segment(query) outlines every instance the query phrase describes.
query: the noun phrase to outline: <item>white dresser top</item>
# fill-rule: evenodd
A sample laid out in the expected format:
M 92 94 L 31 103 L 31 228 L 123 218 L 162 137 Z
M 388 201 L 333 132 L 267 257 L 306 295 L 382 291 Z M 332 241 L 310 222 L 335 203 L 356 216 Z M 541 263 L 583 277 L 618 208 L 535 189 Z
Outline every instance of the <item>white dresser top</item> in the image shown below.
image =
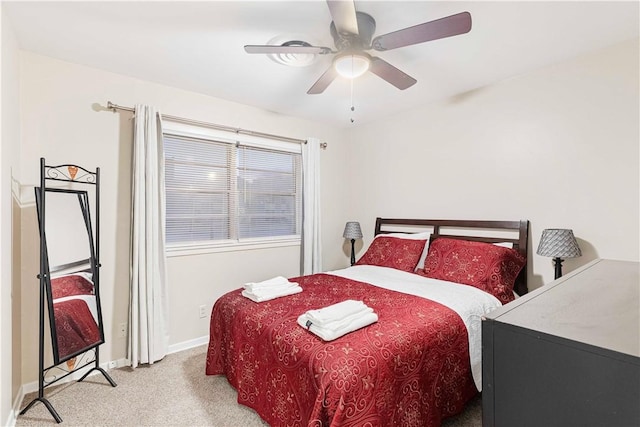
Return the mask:
M 640 358 L 640 263 L 636 262 L 605 260 L 596 260 L 581 268 L 510 303 L 489 314 L 486 318 L 513 325 L 630 355 Z

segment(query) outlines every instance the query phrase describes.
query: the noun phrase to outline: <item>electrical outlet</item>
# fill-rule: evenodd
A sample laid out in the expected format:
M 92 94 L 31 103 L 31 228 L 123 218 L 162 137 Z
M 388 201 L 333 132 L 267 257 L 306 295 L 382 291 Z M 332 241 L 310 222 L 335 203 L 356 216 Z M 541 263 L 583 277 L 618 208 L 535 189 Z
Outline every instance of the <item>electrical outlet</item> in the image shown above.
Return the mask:
M 127 329 L 127 323 L 121 323 L 119 324 L 118 333 L 118 337 L 120 338 L 124 338 L 126 337 Z
M 207 305 L 203 305 L 199 306 L 199 317 L 202 318 L 206 318 L 208 313 L 207 312 Z

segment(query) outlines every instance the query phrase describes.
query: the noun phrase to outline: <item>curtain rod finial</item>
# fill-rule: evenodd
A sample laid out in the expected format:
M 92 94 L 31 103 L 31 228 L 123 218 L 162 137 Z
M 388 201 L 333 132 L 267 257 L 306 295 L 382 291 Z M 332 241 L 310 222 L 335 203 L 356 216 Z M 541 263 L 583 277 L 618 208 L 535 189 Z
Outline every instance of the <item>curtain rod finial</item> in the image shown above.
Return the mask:
M 93 103 L 91 106 L 92 110 L 96 112 L 110 111 L 110 109 L 108 106 L 106 107 L 103 105 L 99 103 Z

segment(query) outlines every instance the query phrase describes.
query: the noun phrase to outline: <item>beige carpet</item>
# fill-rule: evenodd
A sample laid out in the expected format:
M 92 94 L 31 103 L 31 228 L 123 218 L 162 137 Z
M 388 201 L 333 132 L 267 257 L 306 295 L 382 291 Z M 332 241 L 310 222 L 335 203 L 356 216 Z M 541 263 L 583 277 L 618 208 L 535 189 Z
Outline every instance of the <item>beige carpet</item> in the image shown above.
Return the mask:
M 236 392 L 223 376 L 205 376 L 205 345 L 190 350 L 169 355 L 162 362 L 132 370 L 128 368 L 115 369 L 109 372 L 118 386 L 113 389 L 101 375 L 92 376 L 79 383 L 75 382 L 45 389 L 45 395 L 63 420 L 62 426 L 199 426 L 262 427 L 267 426 L 253 410 L 238 404 Z M 446 420 L 443 426 L 452 427 L 481 427 L 481 402 L 479 398 L 468 404 L 466 411 L 453 419 Z M 24 415 L 18 417 L 16 427 L 57 425 L 43 404 L 37 403 Z M 25 396 L 22 407 L 26 406 L 38 393 Z

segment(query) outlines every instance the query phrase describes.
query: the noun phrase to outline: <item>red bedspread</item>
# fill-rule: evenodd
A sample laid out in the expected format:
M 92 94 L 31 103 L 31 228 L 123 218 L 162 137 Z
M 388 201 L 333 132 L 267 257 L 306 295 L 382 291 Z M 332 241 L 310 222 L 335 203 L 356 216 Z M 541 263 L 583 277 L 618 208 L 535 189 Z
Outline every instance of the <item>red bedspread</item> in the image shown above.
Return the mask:
M 458 314 L 441 304 L 422 298 L 389 290 L 331 275 L 319 274 L 292 279 L 304 287 L 302 293 L 257 304 L 240 295 L 240 290 L 232 291 L 217 300 L 212 311 L 206 369 L 208 375 L 225 374 L 238 393 L 238 402 L 255 409 L 262 418 L 273 426 L 366 426 L 398 425 L 405 426 L 438 426 L 443 418 L 459 413 L 467 401 L 477 393 L 471 376 L 466 329 Z M 310 309 L 321 308 L 347 299 L 362 300 L 379 315 L 378 322 L 330 342 L 325 342 L 296 323 L 297 316 Z
M 71 299 L 53 303 L 57 339 L 58 349 L 58 354 L 61 359 L 76 352 L 86 348 L 101 341 L 100 331 L 96 322 L 86 302 L 81 299 Z

